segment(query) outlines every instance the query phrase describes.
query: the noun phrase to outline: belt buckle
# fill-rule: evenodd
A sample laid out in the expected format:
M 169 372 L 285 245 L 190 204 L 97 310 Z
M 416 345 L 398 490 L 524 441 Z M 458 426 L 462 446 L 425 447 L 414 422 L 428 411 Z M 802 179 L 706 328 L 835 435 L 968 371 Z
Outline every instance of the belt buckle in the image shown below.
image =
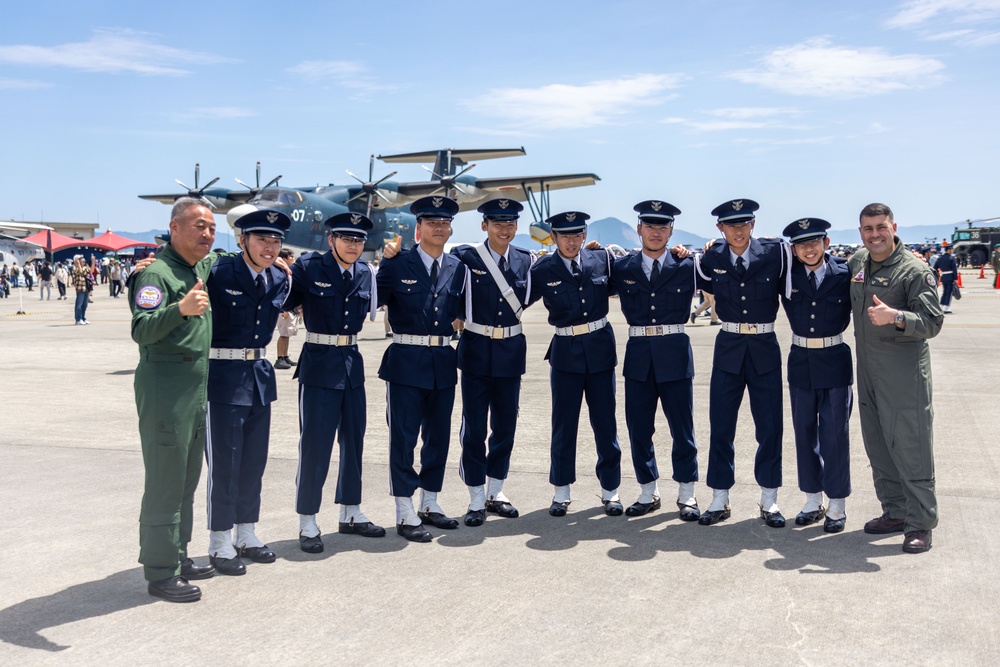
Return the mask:
M 821 337 L 816 339 L 807 339 L 807 348 L 814 349 L 825 348 L 825 341 Z
M 442 341 L 443 337 L 439 336 L 428 336 L 428 346 L 433 347 L 438 347 L 442 346 Z
M 590 328 L 589 323 L 587 324 L 576 325 L 571 327 L 573 336 L 586 334 L 590 332 Z
M 503 339 L 505 338 L 504 331 L 504 327 L 491 327 L 491 330 L 489 334 L 489 337 L 495 340 Z
M 662 332 L 662 327 L 658 326 L 644 326 L 646 336 L 653 336 L 658 335 Z
M 345 346 L 350 345 L 350 336 L 342 335 L 338 335 L 336 338 L 336 344 L 339 346 Z
M 257 349 L 243 349 L 243 360 L 257 360 Z
M 739 328 L 739 334 L 756 334 L 758 329 L 757 324 L 740 323 Z

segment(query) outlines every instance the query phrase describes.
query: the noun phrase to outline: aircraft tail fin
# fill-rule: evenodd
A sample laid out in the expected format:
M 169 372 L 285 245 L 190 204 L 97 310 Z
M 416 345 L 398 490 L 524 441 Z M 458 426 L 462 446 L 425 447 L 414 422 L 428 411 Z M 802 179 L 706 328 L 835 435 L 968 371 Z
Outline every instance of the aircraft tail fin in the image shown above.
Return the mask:
M 447 149 L 390 155 L 379 155 L 377 159 L 389 163 L 434 163 L 434 172 L 441 176 L 451 176 L 460 168 L 473 161 L 519 156 L 525 155 L 524 147 L 508 149 Z

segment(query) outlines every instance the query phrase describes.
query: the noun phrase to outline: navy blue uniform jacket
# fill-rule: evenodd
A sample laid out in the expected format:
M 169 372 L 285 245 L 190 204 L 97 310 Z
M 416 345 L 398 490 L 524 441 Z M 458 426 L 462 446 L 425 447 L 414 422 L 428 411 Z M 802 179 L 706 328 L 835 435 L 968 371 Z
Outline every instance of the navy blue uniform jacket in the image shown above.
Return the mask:
M 581 249 L 580 253 L 581 277 L 579 281 L 573 277 L 558 253 L 551 253 L 539 259 L 531 268 L 531 292 L 529 300 L 532 304 L 541 298 L 548 311 L 548 323 L 556 327 L 566 327 L 596 321 L 608 315 L 610 289 L 609 254 L 604 250 Z M 609 323 L 602 329 L 585 335 L 573 336 L 553 336 L 545 356 L 555 370 L 576 373 L 598 372 L 613 369 L 617 363 L 614 333 Z
M 676 260 L 668 250 L 660 259 L 662 265 L 656 284 L 651 284 L 643 269 L 641 253 L 635 252 L 614 262 L 611 275 L 612 291 L 618 293 L 622 311 L 629 326 L 650 326 L 687 323 L 695 287 L 694 258 Z M 623 367 L 623 377 L 645 383 L 651 372 L 657 383 L 694 377 L 693 357 L 688 334 L 674 334 L 665 336 L 629 337 Z
M 481 335 L 465 333 L 460 339 L 458 345 L 458 368 L 468 374 L 492 377 L 519 377 L 526 372 L 526 341 L 523 334 L 505 339 L 491 339 Z M 451 251 L 463 262 L 469 272 L 468 281 L 470 292 L 467 296 L 466 307 L 471 299 L 471 312 L 465 312 L 465 320 L 488 326 L 511 327 L 521 322 L 503 296 L 474 246 L 464 245 Z M 531 267 L 531 254 L 519 248 L 509 247 L 509 267 L 504 276 L 521 304 L 525 303 L 528 272 Z
M 782 295 L 782 303 L 793 333 L 802 337 L 819 338 L 835 336 L 844 332 L 849 325 L 851 316 L 850 283 L 851 278 L 846 259 L 827 256 L 826 272 L 815 293 L 810 286 L 805 266 L 795 258 L 792 265 L 792 289 L 791 300 Z M 789 385 L 805 389 L 822 389 L 844 387 L 853 384 L 853 361 L 850 347 L 846 343 L 832 347 L 809 349 L 794 345 L 790 346 L 787 373 Z
M 415 246 L 409 250 L 383 261 L 377 273 L 378 302 L 386 306 L 393 333 L 423 336 L 451 336 L 454 331 L 453 322 L 461 315 L 466 269 L 456 256 L 446 253 L 441 255 L 437 285 L 431 286 L 429 274 Z M 387 347 L 379 371 L 379 377 L 386 381 L 426 389 L 454 387 L 457 383 L 457 361 L 455 349 L 451 346 L 435 347 L 394 344 Z
M 359 260 L 354 265 L 354 274 L 350 290 L 345 292 L 342 270 L 332 252 L 321 253 L 313 252 L 299 257 L 292 266 L 292 289 L 283 310 L 291 310 L 301 304 L 305 326 L 308 332 L 331 335 L 356 335 L 361 331 L 365 318 L 369 315 L 372 292 L 372 269 L 366 262 Z M 301 384 L 339 390 L 362 387 L 364 381 L 363 359 L 356 346 L 333 346 L 306 342 L 303 347 L 296 373 Z
M 282 305 L 289 291 L 289 283 L 286 272 L 273 267 L 266 270 L 268 287 L 262 302 L 258 303 L 255 279 L 241 254 L 220 256 L 212 265 L 206 287 L 212 308 L 211 316 L 213 322 L 211 348 L 264 348 L 270 343 Z M 266 405 L 277 399 L 275 373 L 270 361 L 262 359 L 250 362 L 237 360 L 209 360 L 208 400 L 216 403 L 251 407 L 256 392 L 262 405 Z

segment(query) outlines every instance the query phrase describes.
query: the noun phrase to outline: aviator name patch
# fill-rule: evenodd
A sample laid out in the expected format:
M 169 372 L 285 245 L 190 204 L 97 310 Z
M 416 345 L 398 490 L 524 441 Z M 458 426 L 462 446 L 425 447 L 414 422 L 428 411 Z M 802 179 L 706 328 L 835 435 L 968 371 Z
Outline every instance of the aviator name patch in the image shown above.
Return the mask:
M 149 310 L 157 308 L 162 303 L 163 297 L 163 293 L 161 289 L 154 285 L 145 285 L 138 289 L 135 298 L 136 306 L 141 309 Z

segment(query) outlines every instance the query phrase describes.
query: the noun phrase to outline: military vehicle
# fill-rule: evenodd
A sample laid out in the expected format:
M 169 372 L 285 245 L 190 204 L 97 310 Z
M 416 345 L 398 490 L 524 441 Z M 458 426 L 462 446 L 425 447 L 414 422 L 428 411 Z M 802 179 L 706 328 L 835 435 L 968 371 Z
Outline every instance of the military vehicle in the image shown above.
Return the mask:
M 977 267 L 984 265 L 988 262 L 994 246 L 1000 242 L 1000 227 L 974 227 L 973 224 L 1000 220 L 1000 217 L 965 221 L 968 227 L 964 229 L 956 227 L 952 237 L 952 244 L 954 248 L 954 253 L 960 265 Z

